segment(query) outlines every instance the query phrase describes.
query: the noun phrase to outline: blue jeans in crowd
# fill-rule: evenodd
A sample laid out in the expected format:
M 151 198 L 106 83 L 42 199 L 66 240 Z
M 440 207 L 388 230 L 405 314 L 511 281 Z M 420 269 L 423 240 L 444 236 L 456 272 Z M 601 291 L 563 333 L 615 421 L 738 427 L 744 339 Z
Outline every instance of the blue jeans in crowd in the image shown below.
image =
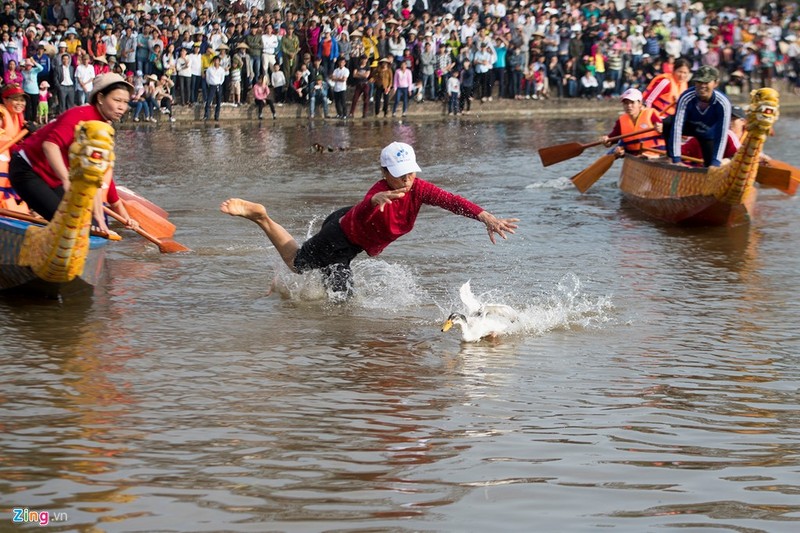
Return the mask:
M 395 115 L 399 103 L 402 98 L 403 105 L 402 112 L 404 116 L 407 111 L 409 99 L 409 90 L 406 86 L 405 88 L 398 88 L 395 95 L 395 101 L 393 105 L 392 114 Z

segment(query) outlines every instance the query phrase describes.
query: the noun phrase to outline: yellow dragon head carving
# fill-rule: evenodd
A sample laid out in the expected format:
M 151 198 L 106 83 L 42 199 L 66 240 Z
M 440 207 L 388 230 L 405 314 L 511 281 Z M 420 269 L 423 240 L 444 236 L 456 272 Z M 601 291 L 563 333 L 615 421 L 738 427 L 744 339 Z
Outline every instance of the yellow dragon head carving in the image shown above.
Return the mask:
M 75 139 L 69 149 L 70 171 L 70 180 L 83 180 L 89 182 L 98 187 L 103 186 L 106 175 L 110 181 L 109 169 L 114 166 L 114 144 L 115 132 L 112 126 L 102 121 L 85 121 L 78 124 L 75 129 Z
M 750 105 L 748 110 L 746 130 L 752 134 L 759 134 L 768 135 L 772 129 L 779 116 L 779 94 L 776 90 L 769 88 L 761 88 L 750 92 Z

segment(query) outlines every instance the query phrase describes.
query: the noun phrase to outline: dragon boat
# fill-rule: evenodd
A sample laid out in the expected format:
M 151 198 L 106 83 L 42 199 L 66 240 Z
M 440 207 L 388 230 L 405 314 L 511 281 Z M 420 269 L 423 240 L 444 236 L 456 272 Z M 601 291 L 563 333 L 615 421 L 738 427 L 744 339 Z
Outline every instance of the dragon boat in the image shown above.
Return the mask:
M 668 163 L 663 159 L 650 159 L 634 156 L 625 156 L 619 182 L 619 187 L 627 201 L 633 206 L 647 215 L 669 223 L 691 225 L 735 226 L 749 223 L 753 214 L 758 192 L 755 184 L 763 145 L 779 115 L 779 93 L 773 89 L 763 88 L 752 92 L 747 114 L 746 135 L 739 149 L 731 160 L 719 167 L 693 168 Z
M 106 238 L 90 236 L 93 203 L 98 188 L 108 185 L 114 160 L 114 129 L 102 121 L 87 121 L 76 126 L 75 142 L 71 145 L 69 159 L 71 187 L 65 194 L 53 219 L 45 225 L 19 219 L 24 217 L 0 216 L 0 290 L 13 290 L 57 299 L 66 294 L 92 289 L 102 272 L 104 250 L 108 242 Z

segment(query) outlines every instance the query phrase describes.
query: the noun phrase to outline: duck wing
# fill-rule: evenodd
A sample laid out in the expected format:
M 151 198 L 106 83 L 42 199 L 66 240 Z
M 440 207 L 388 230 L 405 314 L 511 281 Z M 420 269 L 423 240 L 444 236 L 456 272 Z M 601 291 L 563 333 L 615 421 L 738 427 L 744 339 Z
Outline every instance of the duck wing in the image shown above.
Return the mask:
M 466 309 L 466 315 L 469 316 L 480 314 L 483 306 L 479 300 L 474 295 L 471 290 L 470 280 L 462 285 L 459 292 L 460 298 Z
M 485 317 L 500 318 L 513 322 L 518 318 L 518 312 L 513 308 L 504 304 L 485 304 L 481 311 L 481 315 Z

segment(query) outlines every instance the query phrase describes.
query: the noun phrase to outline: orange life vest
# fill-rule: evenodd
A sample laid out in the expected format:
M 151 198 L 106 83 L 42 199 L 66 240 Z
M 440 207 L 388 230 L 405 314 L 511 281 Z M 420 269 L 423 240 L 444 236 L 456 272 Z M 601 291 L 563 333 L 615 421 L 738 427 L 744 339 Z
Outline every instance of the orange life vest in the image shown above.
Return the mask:
M 662 115 L 673 115 L 675 112 L 675 107 L 671 105 L 676 102 L 681 94 L 686 90 L 688 84 L 679 84 L 671 73 L 656 76 L 650 83 L 644 93 L 643 98 L 644 105 L 657 111 Z
M 637 154 L 646 149 L 651 148 L 659 148 L 663 146 L 662 137 L 655 131 L 650 131 L 641 134 L 626 138 L 621 141 L 626 152 Z M 656 110 L 649 108 L 643 108 L 635 122 L 628 114 L 621 115 L 619 119 L 621 135 L 623 135 L 645 129 L 651 129 L 654 125 L 653 118 L 657 115 Z
M 0 207 L 6 209 L 18 212 L 25 213 L 29 212 L 27 205 L 21 200 L 11 186 L 9 178 L 10 148 L 0 154 Z M 20 115 L 13 117 L 4 105 L 0 104 L 0 120 L 2 120 L 2 132 L 0 132 L 0 145 L 5 144 L 18 134 L 24 128 L 24 118 Z

